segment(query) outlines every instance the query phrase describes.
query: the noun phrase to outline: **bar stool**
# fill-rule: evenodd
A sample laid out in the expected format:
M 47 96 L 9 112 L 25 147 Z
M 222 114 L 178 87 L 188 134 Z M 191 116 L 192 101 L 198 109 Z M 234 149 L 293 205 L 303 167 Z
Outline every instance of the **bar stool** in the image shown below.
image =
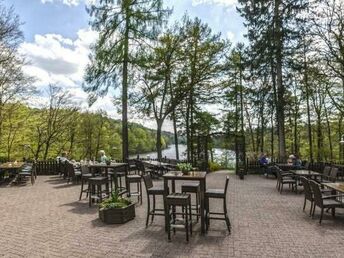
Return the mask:
M 110 178 L 110 186 L 112 191 L 115 190 L 121 191 L 126 188 L 122 185 L 122 178 L 124 178 L 126 173 L 123 171 L 109 171 L 108 174 Z M 117 180 L 119 189 L 114 189 L 113 185 L 115 180 Z
M 136 175 L 137 174 L 133 175 L 126 175 L 126 182 L 128 187 L 128 191 L 127 195 L 130 197 L 131 196 L 137 196 L 138 198 L 138 203 L 139 201 L 142 206 L 142 184 L 141 179 L 142 179 L 141 175 Z M 137 188 L 136 186 L 137 191 L 132 192 L 131 189 L 131 184 L 134 184 L 132 183 L 136 183 Z
M 108 178 L 106 177 L 99 176 L 97 177 L 92 177 L 88 179 L 89 187 L 89 207 L 91 207 L 92 203 L 92 199 L 95 199 L 100 201 L 101 202 L 102 202 L 103 196 L 102 196 L 104 192 L 108 197 L 109 193 L 107 189 L 102 190 L 102 185 L 107 184 L 108 184 Z
M 191 204 L 192 210 L 197 211 L 191 215 L 196 215 L 197 219 L 197 223 L 199 221 L 200 207 L 200 183 L 198 182 L 190 182 L 186 183 L 183 183 L 181 187 L 181 192 L 184 193 L 194 193 L 195 195 L 195 200 L 196 200 L 194 205 L 193 206 L 192 201 L 191 199 Z
M 226 203 L 226 196 L 228 187 L 229 177 L 229 176 L 226 177 L 225 188 L 223 189 L 207 189 L 205 193 L 205 197 L 206 215 L 206 230 L 208 230 L 210 223 L 210 219 L 219 220 L 225 220 L 229 233 L 231 233 L 231 226 L 230 221 L 228 215 Z M 219 199 L 223 199 L 223 211 L 222 213 L 214 212 L 210 212 L 209 205 L 209 200 L 210 198 Z M 217 217 L 210 217 L 210 215 L 223 215 L 224 217 L 225 218 Z
M 191 201 L 190 194 L 180 193 L 173 193 L 166 196 L 166 203 L 168 214 L 165 215 L 168 216 L 168 220 L 169 220 L 167 227 L 168 235 L 168 239 L 170 242 L 171 238 L 171 227 L 172 227 L 175 234 L 175 228 L 184 228 L 186 233 L 186 240 L 188 243 L 189 239 L 189 230 L 191 236 L 192 234 L 191 205 Z M 182 215 L 184 219 L 178 221 L 182 223 L 177 223 L 176 216 L 177 215 Z M 182 211 L 181 213 L 177 213 L 175 207 L 176 209 L 176 206 L 182 207 Z M 172 211 L 171 213 L 171 209 L 172 207 Z
M 156 205 L 156 196 L 163 196 L 164 194 L 164 187 L 162 187 L 154 186 L 153 183 L 152 178 L 150 174 L 145 174 L 147 175 L 143 175 L 143 180 L 145 185 L 147 197 L 147 210 L 146 227 L 148 227 L 149 217 L 149 216 L 153 216 L 151 218 L 151 223 L 153 223 L 154 217 L 155 215 L 160 216 L 165 216 L 164 209 L 157 209 L 155 205 Z M 150 196 L 152 196 L 153 202 L 153 207 L 151 211 L 150 207 Z
M 81 189 L 79 198 L 79 202 L 81 200 L 83 192 L 84 193 L 86 193 L 86 198 L 88 197 L 90 190 L 88 182 L 88 179 L 93 177 L 93 176 L 89 171 L 88 167 L 84 165 L 82 165 L 81 168 Z M 86 185 L 87 183 L 87 187 L 88 188 L 84 189 L 84 185 Z

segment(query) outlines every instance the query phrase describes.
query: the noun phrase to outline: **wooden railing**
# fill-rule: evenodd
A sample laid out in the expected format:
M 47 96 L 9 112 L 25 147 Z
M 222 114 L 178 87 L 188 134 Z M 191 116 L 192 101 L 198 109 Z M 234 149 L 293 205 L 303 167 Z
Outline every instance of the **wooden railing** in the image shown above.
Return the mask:
M 55 160 L 50 160 L 46 161 L 37 161 L 36 163 L 36 167 L 37 175 L 55 175 L 59 174 L 60 170 L 60 163 Z

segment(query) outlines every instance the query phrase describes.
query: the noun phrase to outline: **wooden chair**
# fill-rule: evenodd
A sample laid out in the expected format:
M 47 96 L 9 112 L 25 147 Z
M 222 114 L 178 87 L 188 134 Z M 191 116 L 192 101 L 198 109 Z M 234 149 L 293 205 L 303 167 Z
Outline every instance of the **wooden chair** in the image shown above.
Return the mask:
M 86 193 L 86 198 L 88 197 L 90 190 L 88 180 L 93 177 L 89 170 L 88 166 L 84 165 L 82 165 L 81 168 L 81 189 L 79 199 L 80 201 L 82 197 L 83 192 L 84 193 Z M 86 186 L 85 190 L 84 188 L 86 184 Z
M 295 190 L 297 193 L 297 181 L 293 176 L 293 174 L 287 173 L 281 173 L 281 170 L 278 170 L 277 173 L 277 187 L 280 193 L 282 193 L 284 184 L 288 184 L 290 188 L 291 185 L 293 191 Z
M 312 212 L 314 201 L 313 193 L 311 187 L 309 183 L 309 180 L 305 177 L 300 177 L 301 182 L 304 188 L 304 193 L 305 197 L 304 200 L 303 211 L 305 210 L 306 206 L 306 204 L 307 200 L 311 202 L 311 206 L 309 214 L 310 217 Z
M 26 179 L 26 178 L 30 178 L 32 186 L 35 182 L 36 177 L 37 179 L 36 169 L 36 165 L 34 164 L 31 165 L 28 165 L 24 166 L 18 174 L 18 181 L 19 183 Z
M 147 198 L 147 210 L 146 227 L 148 227 L 149 220 L 149 216 L 151 216 L 151 223 L 153 223 L 154 217 L 155 215 L 160 216 L 165 216 L 164 209 L 157 209 L 156 206 L 156 196 L 162 196 L 163 198 L 164 192 L 164 188 L 155 186 L 153 184 L 152 178 L 150 174 L 146 174 L 142 176 L 144 177 L 143 178 L 146 190 Z M 150 196 L 152 196 L 153 204 L 152 210 L 150 207 Z
M 344 195 L 323 195 L 321 191 L 320 186 L 316 181 L 310 180 L 310 184 L 314 197 L 314 202 L 312 214 L 312 218 L 314 217 L 315 209 L 316 205 L 317 206 L 321 209 L 321 213 L 319 221 L 319 224 L 321 224 L 323 216 L 324 209 L 331 209 L 332 211 L 332 215 L 334 218 L 335 214 L 335 209 L 338 208 L 344 208 L 344 203 L 338 201 L 336 198 L 339 197 L 341 198 Z
M 192 230 L 191 207 L 191 201 L 190 196 L 189 194 L 179 193 L 170 193 L 166 198 L 166 203 L 168 212 L 167 217 L 168 215 L 168 225 L 167 229 L 168 233 L 168 238 L 169 242 L 171 239 L 171 228 L 173 228 L 173 232 L 175 233 L 175 229 L 178 228 L 184 228 L 186 233 L 186 240 L 188 243 L 189 239 L 189 231 L 191 236 L 192 234 Z M 181 213 L 177 213 L 175 208 L 179 206 L 183 208 Z M 175 215 L 182 215 L 183 220 L 177 220 L 177 216 Z
M 227 175 L 224 189 L 207 189 L 205 193 L 205 198 L 206 218 L 206 228 L 207 232 L 210 224 L 210 219 L 219 220 L 225 220 L 228 231 L 231 233 L 231 226 L 228 214 L 227 207 L 226 203 L 227 203 L 226 198 L 229 180 L 229 175 L 228 177 Z M 219 199 L 223 199 L 223 211 L 222 213 L 214 212 L 210 212 L 209 199 L 212 199 L 210 198 Z M 209 215 L 221 215 L 225 217 L 221 218 L 223 217 L 212 217 Z

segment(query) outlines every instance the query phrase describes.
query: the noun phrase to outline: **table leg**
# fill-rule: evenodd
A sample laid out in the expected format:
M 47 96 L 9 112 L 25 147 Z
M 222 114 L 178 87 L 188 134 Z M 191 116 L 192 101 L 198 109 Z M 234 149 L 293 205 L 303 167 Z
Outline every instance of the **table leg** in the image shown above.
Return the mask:
M 168 181 L 165 177 L 164 179 L 164 193 L 163 198 L 164 206 L 165 222 L 165 230 L 167 233 L 168 229 L 169 217 L 168 213 L 168 209 L 166 203 L 166 198 L 168 194 Z
M 204 197 L 206 186 L 206 181 L 204 180 L 200 180 L 200 203 L 201 221 L 201 234 L 205 234 L 205 195 Z

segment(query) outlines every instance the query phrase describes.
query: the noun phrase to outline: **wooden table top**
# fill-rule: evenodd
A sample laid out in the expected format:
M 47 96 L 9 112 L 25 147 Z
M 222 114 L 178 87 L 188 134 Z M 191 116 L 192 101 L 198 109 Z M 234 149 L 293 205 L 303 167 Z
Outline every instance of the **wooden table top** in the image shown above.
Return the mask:
M 296 175 L 303 175 L 307 176 L 308 175 L 312 175 L 317 176 L 322 175 L 322 174 L 315 171 L 309 170 L 290 170 L 290 172 Z
M 116 168 L 128 165 L 128 163 L 112 163 L 109 165 L 108 165 L 104 163 L 98 163 L 96 164 L 88 165 L 88 167 L 95 168 Z
M 321 184 L 327 187 L 335 190 L 339 192 L 344 193 L 344 183 L 323 183 Z
M 0 165 L 0 169 L 18 169 L 24 166 L 25 163 L 23 162 L 8 162 L 4 163 Z
M 189 180 L 201 180 L 206 178 L 206 172 L 198 171 L 191 171 L 186 174 L 184 174 L 180 171 L 171 171 L 167 173 L 162 176 L 167 179 L 172 179 Z
M 171 164 L 163 162 L 155 161 L 143 161 L 144 163 L 154 166 L 167 166 Z

